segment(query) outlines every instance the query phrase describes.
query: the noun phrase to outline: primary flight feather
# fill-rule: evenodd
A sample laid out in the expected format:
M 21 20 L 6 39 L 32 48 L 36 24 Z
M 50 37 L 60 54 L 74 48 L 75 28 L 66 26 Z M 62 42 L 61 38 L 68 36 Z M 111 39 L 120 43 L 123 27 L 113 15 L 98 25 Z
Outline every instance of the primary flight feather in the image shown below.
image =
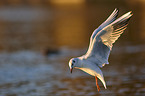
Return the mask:
M 72 73 L 73 68 L 75 68 L 80 69 L 93 76 L 95 76 L 96 81 L 96 85 L 99 92 L 100 89 L 99 86 L 97 82 L 97 78 L 99 78 L 103 84 L 106 90 L 106 84 L 104 79 L 103 74 L 100 68 L 101 66 L 102 68 L 105 64 L 109 64 L 108 60 L 110 52 L 113 46 L 113 42 L 114 44 L 116 40 L 117 40 L 127 27 L 129 19 L 130 19 L 133 14 L 132 15 L 131 11 L 123 15 L 117 19 L 118 13 L 119 12 L 118 9 L 115 9 L 112 13 L 107 19 L 107 20 L 100 25 L 92 34 L 90 38 L 90 42 L 88 50 L 86 54 L 80 57 L 74 58 L 72 58 L 69 62 L 69 66 Z

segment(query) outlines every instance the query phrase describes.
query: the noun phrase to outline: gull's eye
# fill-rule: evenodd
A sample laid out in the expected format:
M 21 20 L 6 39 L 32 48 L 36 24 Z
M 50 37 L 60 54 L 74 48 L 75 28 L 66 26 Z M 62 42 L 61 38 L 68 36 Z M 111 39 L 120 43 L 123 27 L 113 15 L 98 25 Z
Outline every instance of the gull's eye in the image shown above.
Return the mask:
M 74 59 L 73 62 L 74 63 L 75 63 Z

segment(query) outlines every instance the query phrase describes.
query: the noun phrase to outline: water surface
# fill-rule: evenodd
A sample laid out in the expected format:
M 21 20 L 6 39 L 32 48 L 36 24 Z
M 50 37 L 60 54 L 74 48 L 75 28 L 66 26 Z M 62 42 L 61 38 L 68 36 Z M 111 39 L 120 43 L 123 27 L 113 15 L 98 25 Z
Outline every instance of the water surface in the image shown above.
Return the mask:
M 94 96 L 98 95 L 105 96 L 145 96 L 145 31 L 144 27 L 145 17 L 145 8 L 144 6 L 145 4 L 143 0 L 114 1 L 110 2 L 104 0 L 102 1 L 92 1 L 90 0 L 79 4 L 61 5 L 53 3 L 48 4 L 48 5 L 43 2 L 42 5 L 37 5 L 33 6 L 30 4 L 15 6 L 9 5 L 5 5 L 1 6 L 0 11 L 0 96 L 80 96 Z M 71 57 L 79 56 L 85 53 L 87 49 L 89 41 L 89 38 L 93 30 L 103 22 L 110 14 L 116 7 L 120 9 L 119 17 L 126 12 L 132 10 L 134 14 L 130 21 L 127 29 L 123 35 L 119 39 L 115 44 L 110 56 L 109 61 L 110 64 L 102 68 L 103 73 L 107 84 L 107 89 L 104 89 L 102 84 L 99 80 L 101 91 L 97 93 L 97 89 L 95 85 L 95 78 L 79 70 L 73 70 L 73 74 L 70 74 L 68 66 L 68 62 Z

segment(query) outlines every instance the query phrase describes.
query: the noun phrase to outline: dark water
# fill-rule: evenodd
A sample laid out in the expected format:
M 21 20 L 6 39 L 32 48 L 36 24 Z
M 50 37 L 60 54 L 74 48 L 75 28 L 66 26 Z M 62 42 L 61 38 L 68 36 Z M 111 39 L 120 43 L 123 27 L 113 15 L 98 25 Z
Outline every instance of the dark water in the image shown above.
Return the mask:
M 19 6 L 10 5 L 7 1 L 6 5 L 1 5 L 0 10 L 0 96 L 80 96 L 125 96 L 145 96 L 145 28 L 145 1 L 141 0 L 115 1 L 111 0 L 110 2 L 106 0 L 100 1 L 102 0 L 97 1 L 93 0 L 88 1 L 82 0 L 82 3 L 68 4 L 61 5 L 53 2 L 45 4 L 44 2 L 40 4 L 34 3 L 34 5 L 25 3 L 27 5 L 22 5 L 18 3 Z M 68 62 L 71 57 L 79 56 L 85 53 L 89 42 L 89 38 L 93 30 L 103 22 L 110 14 L 116 7 L 120 9 L 119 17 L 126 12 L 132 10 L 134 14 L 130 21 L 128 28 L 115 44 L 110 56 L 109 61 L 110 64 L 102 68 L 105 80 L 107 84 L 107 89 L 105 89 L 99 80 L 99 84 L 102 91 L 98 92 L 95 84 L 95 78 L 79 70 L 74 70 L 72 75 L 70 74 L 68 66 Z

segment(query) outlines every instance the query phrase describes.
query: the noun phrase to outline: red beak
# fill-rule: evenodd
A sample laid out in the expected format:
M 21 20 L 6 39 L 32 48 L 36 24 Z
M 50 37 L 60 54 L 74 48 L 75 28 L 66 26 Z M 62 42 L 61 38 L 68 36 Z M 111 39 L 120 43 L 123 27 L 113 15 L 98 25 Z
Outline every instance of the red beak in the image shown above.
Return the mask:
M 72 73 L 73 68 L 71 68 L 70 71 Z

